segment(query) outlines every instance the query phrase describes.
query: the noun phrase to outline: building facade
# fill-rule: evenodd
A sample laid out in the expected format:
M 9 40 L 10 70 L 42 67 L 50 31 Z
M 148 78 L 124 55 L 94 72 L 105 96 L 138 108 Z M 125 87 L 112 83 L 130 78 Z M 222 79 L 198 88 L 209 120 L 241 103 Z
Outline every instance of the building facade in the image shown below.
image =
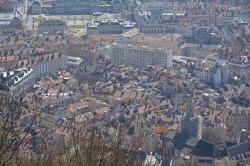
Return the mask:
M 230 77 L 229 68 L 228 64 L 221 64 L 219 63 L 214 65 L 206 67 L 197 65 L 199 66 L 194 65 L 193 67 L 193 71 L 194 75 L 206 83 L 210 84 L 211 85 L 216 87 L 224 84 L 228 83 L 229 77 Z
M 197 28 L 198 27 L 193 27 L 192 31 L 193 33 L 193 37 L 194 43 L 201 44 L 208 44 L 210 40 L 210 36 L 211 28 L 207 27 L 203 27 Z
M 67 26 L 65 22 L 61 20 L 45 20 L 47 21 L 40 22 L 38 25 L 38 32 L 41 33 L 47 32 L 52 33 L 54 33 L 60 31 L 60 32 L 65 30 L 66 28 L 67 30 Z
M 3 12 L 7 12 L 7 13 L 11 12 L 17 7 L 21 7 L 23 6 L 23 2 L 18 0 L 0 0 L 0 11 Z
M 181 124 L 181 134 L 189 138 L 195 137 L 193 138 L 201 139 L 202 133 L 202 117 L 198 115 L 198 116 L 193 114 L 193 112 L 194 108 L 193 103 L 191 98 L 190 97 L 187 101 L 187 110 L 184 116 L 183 117 Z
M 67 109 L 65 107 L 59 108 L 48 107 L 43 110 L 43 111 L 39 113 L 37 120 L 37 122 L 40 127 L 50 129 L 55 130 L 56 126 L 56 123 L 63 118 L 67 117 Z
M 38 61 L 34 62 L 31 60 L 30 68 L 34 70 L 36 79 L 38 79 L 46 75 L 54 72 L 58 72 L 59 70 L 66 69 L 67 67 L 67 57 L 59 53 L 54 53 L 56 54 L 46 55 L 46 57 L 40 57 Z
M 115 43 L 112 46 L 112 52 L 111 61 L 113 64 L 120 65 L 126 65 L 131 66 L 137 68 L 144 68 L 148 65 L 153 65 L 166 66 L 167 68 L 171 68 L 172 66 L 172 51 L 168 50 L 149 48 L 145 46 L 141 47 L 140 47 L 129 45 L 122 45 Z
M 173 96 L 173 95 L 182 93 L 188 90 L 188 85 L 182 81 L 178 79 L 172 79 L 174 80 L 165 81 L 163 84 L 163 89 L 164 93 L 168 96 Z
M 205 13 L 198 13 L 188 12 L 188 9 L 176 10 L 169 8 L 167 4 L 166 3 L 161 1 L 162 2 L 151 1 L 153 2 L 147 2 L 142 5 L 138 4 L 133 13 L 137 24 L 137 27 L 144 33 L 151 33 L 155 34 L 160 33 L 180 33 L 182 34 L 188 32 L 184 29 L 188 28 L 192 28 L 193 25 L 205 25 L 209 24 L 210 20 L 209 14 Z
M 135 26 L 134 24 L 128 21 L 126 21 L 123 19 L 104 19 L 100 20 L 96 20 L 96 22 L 94 23 L 89 23 L 87 27 L 87 35 L 105 34 L 120 34 L 128 31 L 134 28 Z
M 3 13 L 1 14 L 0 12 L 0 34 L 3 33 L 11 33 L 22 29 L 22 22 L 18 17 L 17 18 L 13 12 L 13 14 Z
M 0 87 L 0 93 L 3 94 L 7 94 L 15 97 L 20 95 L 30 88 L 35 84 L 35 74 L 33 69 L 29 68 L 19 68 L 21 69 L 16 69 L 12 71 L 8 71 L 1 74 Z
M 194 137 L 200 139 L 201 139 L 201 136 L 202 132 L 201 134 L 202 122 L 202 118 L 199 116 L 190 117 L 190 115 L 186 114 L 183 118 L 181 126 L 181 133 L 188 135 L 190 137 Z
M 42 14 L 38 12 L 53 14 L 92 14 L 98 12 L 99 12 L 99 0 L 80 0 L 82 1 L 76 0 L 55 0 L 48 2 L 46 5 L 42 3 L 35 3 L 34 6 L 31 11 L 32 14 Z
M 243 128 L 246 129 L 250 128 L 250 115 L 248 111 L 246 110 L 244 111 L 231 111 L 227 117 L 226 119 L 226 123 L 228 128 L 233 127 L 235 127 L 241 129 Z
M 250 60 L 249 62 L 250 57 L 248 56 L 243 56 L 238 59 L 239 60 L 231 61 L 229 64 L 229 66 L 231 77 L 236 77 L 241 80 L 245 83 L 250 84 Z

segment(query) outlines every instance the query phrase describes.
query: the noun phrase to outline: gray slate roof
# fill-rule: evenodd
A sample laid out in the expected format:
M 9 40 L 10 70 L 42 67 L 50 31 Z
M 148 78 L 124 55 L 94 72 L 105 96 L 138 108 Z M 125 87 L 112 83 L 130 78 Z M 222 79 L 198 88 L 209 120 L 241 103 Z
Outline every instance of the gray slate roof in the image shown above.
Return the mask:
M 230 158 L 241 159 L 241 158 L 250 157 L 250 141 L 245 141 L 247 142 L 244 142 L 240 144 L 239 144 L 226 148 L 227 153 Z

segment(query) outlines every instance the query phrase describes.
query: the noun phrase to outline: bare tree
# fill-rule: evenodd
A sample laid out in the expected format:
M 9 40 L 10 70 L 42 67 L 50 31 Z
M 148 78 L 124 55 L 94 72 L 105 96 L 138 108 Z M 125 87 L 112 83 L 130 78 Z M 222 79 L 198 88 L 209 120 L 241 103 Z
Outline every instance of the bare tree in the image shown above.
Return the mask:
M 1 95 L 0 98 L 0 166 L 4 166 L 11 163 L 13 158 L 17 157 L 18 152 L 20 147 L 25 141 L 25 140 L 34 121 L 36 116 L 35 111 L 36 113 L 36 109 L 31 109 L 31 106 L 29 106 L 21 99 L 14 98 L 6 95 Z
M 59 145 L 49 145 L 46 139 L 47 131 L 41 132 L 45 140 L 43 144 L 40 144 L 41 147 L 37 147 L 35 152 L 34 149 L 27 147 L 28 137 L 30 138 L 30 130 L 34 124 L 38 108 L 38 105 L 29 105 L 21 99 L 16 99 L 6 96 L 1 96 L 0 101 L 0 166 L 10 165 L 41 166 L 55 165 L 62 166 L 74 165 L 95 166 L 119 166 L 142 165 L 143 160 L 141 158 L 142 151 L 137 148 L 124 149 L 122 145 L 125 137 L 128 131 L 128 125 L 117 125 L 116 132 L 112 135 L 108 135 L 105 131 L 101 130 L 100 125 L 97 124 L 95 120 L 90 120 L 84 125 L 76 125 L 74 117 L 70 123 L 69 137 L 67 143 L 63 143 Z M 110 127 L 110 123 L 105 124 L 106 129 Z M 42 153 L 38 153 L 40 148 L 44 151 Z M 143 147 L 143 140 L 141 140 L 141 144 Z

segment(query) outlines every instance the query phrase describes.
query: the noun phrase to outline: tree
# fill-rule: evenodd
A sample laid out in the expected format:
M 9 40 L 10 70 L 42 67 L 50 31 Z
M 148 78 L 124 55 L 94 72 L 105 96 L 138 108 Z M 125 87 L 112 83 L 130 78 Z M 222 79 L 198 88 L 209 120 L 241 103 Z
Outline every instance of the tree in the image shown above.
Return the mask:
M 37 110 L 35 109 L 31 109 L 31 107 L 25 104 L 25 102 L 21 99 L 16 99 L 12 97 L 5 95 L 1 95 L 0 98 L 0 166 L 4 166 L 11 163 L 13 158 L 18 154 L 19 148 L 24 142 L 35 119 L 36 115 L 35 111 Z
M 43 166 L 52 165 L 64 166 L 71 165 L 100 166 L 117 166 L 115 165 L 127 166 L 134 165 L 134 163 L 141 165 L 143 161 L 142 157 L 145 152 L 140 151 L 137 149 L 124 149 L 122 145 L 128 128 L 127 124 L 121 125 L 117 125 L 114 135 L 111 136 L 101 129 L 101 126 L 96 123 L 95 120 L 90 120 L 88 125 L 76 125 L 74 117 L 69 125 L 68 141 L 61 144 L 59 146 L 49 145 L 47 140 L 42 144 L 34 148 L 27 146 L 30 141 L 30 137 L 32 128 L 34 126 L 38 108 L 37 104 L 31 106 L 22 99 L 16 99 L 5 95 L 0 97 L 0 166 L 11 165 L 23 165 L 28 166 L 39 165 Z M 106 129 L 110 128 L 111 124 L 107 121 L 105 124 Z M 45 129 L 43 134 L 45 139 L 47 134 Z M 42 149 L 41 153 L 38 152 Z

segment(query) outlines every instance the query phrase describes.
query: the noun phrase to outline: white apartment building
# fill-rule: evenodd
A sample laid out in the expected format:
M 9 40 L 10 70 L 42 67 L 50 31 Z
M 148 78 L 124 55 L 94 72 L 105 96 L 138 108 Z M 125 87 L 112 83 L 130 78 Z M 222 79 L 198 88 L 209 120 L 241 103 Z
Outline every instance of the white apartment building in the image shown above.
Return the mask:
M 66 69 L 67 67 L 67 57 L 63 55 L 55 53 L 56 54 L 47 55 L 44 57 L 39 58 L 39 60 L 33 63 L 31 59 L 31 63 L 30 67 L 34 70 L 36 79 L 40 78 L 48 74 L 59 71 L 59 70 Z
M 168 50 L 164 50 L 159 48 L 151 48 L 144 46 L 140 47 L 142 46 L 123 45 L 115 43 L 112 46 L 112 51 L 111 60 L 112 64 L 123 65 L 131 66 L 137 68 L 144 68 L 148 65 L 165 66 L 168 68 L 172 68 L 172 51 Z
M 160 15 L 165 12 L 167 4 L 165 2 L 159 1 L 158 2 L 154 0 L 146 2 L 142 5 L 144 5 L 144 8 L 150 9 L 149 10 L 152 14 L 153 15 Z
M 17 57 L 8 56 L 1 58 L 0 59 L 1 63 L 0 64 L 4 70 L 4 71 L 9 70 L 11 70 L 17 68 L 31 68 L 34 72 L 35 78 L 38 79 L 42 77 L 51 73 L 56 72 L 63 69 L 67 69 L 68 65 L 67 58 L 68 57 L 60 53 L 50 53 L 52 54 L 38 55 L 34 55 L 30 56 L 26 59 L 19 60 Z
M 32 87 L 35 83 L 35 74 L 33 69 L 27 68 L 22 68 L 18 69 L 13 70 L 15 71 L 10 71 L 4 72 L 1 74 L 0 83 L 0 94 L 8 94 L 11 96 L 18 96 L 25 92 L 28 88 Z
M 66 93 L 50 94 L 42 94 L 41 97 L 41 103 L 42 107 L 50 106 L 50 105 L 54 107 L 62 107 L 75 102 L 77 101 L 77 99 L 74 93 L 75 92 L 68 92 Z

